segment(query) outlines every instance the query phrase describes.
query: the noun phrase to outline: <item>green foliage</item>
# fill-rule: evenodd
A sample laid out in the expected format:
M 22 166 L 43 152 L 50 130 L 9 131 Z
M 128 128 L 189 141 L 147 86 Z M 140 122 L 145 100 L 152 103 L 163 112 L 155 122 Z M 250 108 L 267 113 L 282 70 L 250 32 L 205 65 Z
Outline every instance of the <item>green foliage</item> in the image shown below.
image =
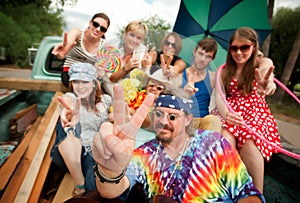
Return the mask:
M 8 60 L 13 62 L 17 65 L 18 65 L 22 66 L 24 61 L 26 61 L 27 55 L 27 48 L 30 44 L 30 37 L 27 33 L 23 32 L 23 29 L 16 22 L 12 20 L 12 18 L 0 12 L 0 19 L 1 17 L 0 26 L 0 47 L 5 47 Z
M 51 0 L 1 0 L 1 1 L 0 5 L 2 6 L 7 5 L 11 5 L 15 7 L 17 6 L 21 6 L 26 5 L 31 3 L 35 4 L 40 7 L 45 6 L 43 7 L 49 8 L 50 4 L 51 4 Z
M 146 18 L 142 19 L 145 24 L 147 25 L 148 31 L 146 38 L 144 40 L 144 44 L 149 45 L 149 49 L 156 47 L 158 49 L 160 49 L 160 44 L 163 38 L 166 34 L 168 32 L 170 32 L 171 26 L 171 25 L 161 18 L 156 15 Z M 121 27 L 118 27 L 118 31 L 117 31 L 116 35 L 121 38 L 121 37 L 124 33 L 124 32 L 126 25 L 125 25 Z
M 300 83 L 297 84 L 293 86 L 295 87 L 293 87 L 295 91 L 296 91 L 300 92 Z
M 148 32 L 147 36 L 144 41 L 144 43 L 149 45 L 149 49 L 153 48 L 154 47 L 159 50 L 160 49 L 160 45 L 162 40 L 167 33 L 168 32 L 170 32 L 171 26 L 171 25 L 164 20 L 165 19 L 159 18 L 156 14 L 155 16 L 151 16 L 147 19 L 144 19 L 144 21 L 148 28 Z
M 22 67 L 28 66 L 28 48 L 35 44 L 40 42 L 44 36 L 54 35 L 58 35 L 62 34 L 63 18 L 61 14 L 61 10 L 58 9 L 54 11 L 50 9 L 51 0 L 41 0 L 37 1 L 29 0 L 25 1 L 19 0 L 15 0 L 13 1 L 9 1 L 5 4 L 0 4 L 1 19 L 0 38 L 1 39 L 0 46 L 5 47 L 7 56 L 10 62 Z
M 290 53 L 297 34 L 298 30 L 300 26 L 300 7 L 294 9 L 286 8 L 280 8 L 277 12 L 273 18 L 272 26 L 273 30 L 271 39 L 270 56 L 273 60 L 275 67 L 275 74 L 280 77 L 282 73 Z M 295 66 L 296 67 L 300 67 L 300 62 L 299 57 Z

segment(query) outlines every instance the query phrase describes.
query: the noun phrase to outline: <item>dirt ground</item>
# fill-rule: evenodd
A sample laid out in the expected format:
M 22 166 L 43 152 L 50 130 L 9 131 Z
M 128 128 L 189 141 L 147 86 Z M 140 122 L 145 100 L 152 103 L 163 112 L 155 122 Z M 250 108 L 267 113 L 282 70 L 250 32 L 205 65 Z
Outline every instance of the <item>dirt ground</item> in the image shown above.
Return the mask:
M 298 125 L 300 125 L 300 115 L 297 117 L 293 117 L 286 115 L 273 113 L 274 117 L 277 119 L 291 123 Z

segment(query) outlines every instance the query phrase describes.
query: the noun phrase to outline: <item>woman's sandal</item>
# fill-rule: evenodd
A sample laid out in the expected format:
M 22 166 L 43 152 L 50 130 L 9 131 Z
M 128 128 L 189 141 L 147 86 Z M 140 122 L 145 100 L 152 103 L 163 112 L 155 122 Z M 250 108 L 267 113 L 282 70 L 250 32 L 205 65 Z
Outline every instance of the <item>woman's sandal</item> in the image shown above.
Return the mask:
M 83 185 L 76 185 L 73 191 L 73 196 L 75 196 L 81 193 L 85 192 L 85 186 Z

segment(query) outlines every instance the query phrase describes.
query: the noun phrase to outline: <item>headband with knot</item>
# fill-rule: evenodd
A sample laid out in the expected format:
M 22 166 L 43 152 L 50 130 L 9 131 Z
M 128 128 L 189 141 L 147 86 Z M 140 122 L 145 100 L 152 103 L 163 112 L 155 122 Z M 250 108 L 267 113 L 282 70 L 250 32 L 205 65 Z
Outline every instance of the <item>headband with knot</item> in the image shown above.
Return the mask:
M 165 107 L 174 109 L 181 110 L 189 114 L 191 113 L 192 105 L 192 101 L 184 98 L 180 98 L 172 95 L 160 95 L 157 99 L 155 105 L 157 107 Z

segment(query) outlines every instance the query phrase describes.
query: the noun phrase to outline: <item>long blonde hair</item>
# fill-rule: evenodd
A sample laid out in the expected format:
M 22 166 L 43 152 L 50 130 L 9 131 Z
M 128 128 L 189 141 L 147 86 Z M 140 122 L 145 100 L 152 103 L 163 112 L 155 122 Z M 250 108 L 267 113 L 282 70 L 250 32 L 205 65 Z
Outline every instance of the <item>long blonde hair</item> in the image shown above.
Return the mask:
M 255 68 L 257 68 L 257 58 L 259 47 L 258 39 L 257 34 L 252 28 L 245 27 L 241 27 L 235 31 L 231 37 L 229 44 L 230 45 L 232 44 L 233 40 L 242 38 L 251 41 L 253 44 L 253 52 L 251 56 L 247 62 L 246 63 L 241 74 L 241 76 L 238 80 L 238 89 L 243 91 L 245 95 L 249 94 L 252 91 L 253 87 L 253 81 L 255 77 Z M 229 49 L 227 56 L 226 67 L 222 75 L 222 79 L 225 89 L 226 93 L 228 93 L 229 89 L 230 80 L 231 80 L 235 73 L 237 68 L 237 65 L 231 54 Z

